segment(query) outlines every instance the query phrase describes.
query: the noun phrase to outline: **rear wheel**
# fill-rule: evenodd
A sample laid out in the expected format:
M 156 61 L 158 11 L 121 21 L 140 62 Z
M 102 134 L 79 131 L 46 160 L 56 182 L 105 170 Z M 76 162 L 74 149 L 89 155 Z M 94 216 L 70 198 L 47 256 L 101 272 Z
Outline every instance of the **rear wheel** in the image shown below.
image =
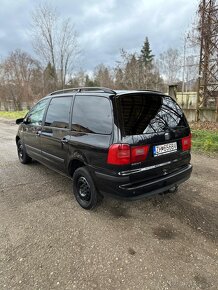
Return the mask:
M 73 191 L 76 199 L 80 206 L 87 210 L 95 208 L 98 202 L 98 194 L 92 179 L 86 167 L 80 167 L 74 172 L 73 179 Z
M 24 146 L 21 141 L 20 139 L 17 143 L 17 145 L 18 157 L 21 163 L 23 164 L 27 164 L 31 162 L 32 160 L 26 152 L 26 150 Z

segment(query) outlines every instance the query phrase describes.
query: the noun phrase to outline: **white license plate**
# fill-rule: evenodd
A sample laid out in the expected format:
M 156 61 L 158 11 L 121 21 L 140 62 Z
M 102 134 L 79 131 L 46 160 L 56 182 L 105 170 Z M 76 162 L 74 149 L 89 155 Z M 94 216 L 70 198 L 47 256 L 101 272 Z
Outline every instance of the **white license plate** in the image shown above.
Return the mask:
M 153 146 L 153 153 L 155 157 L 158 156 L 174 152 L 178 151 L 177 150 L 177 142 L 173 142 L 171 143 L 163 144 L 161 145 Z

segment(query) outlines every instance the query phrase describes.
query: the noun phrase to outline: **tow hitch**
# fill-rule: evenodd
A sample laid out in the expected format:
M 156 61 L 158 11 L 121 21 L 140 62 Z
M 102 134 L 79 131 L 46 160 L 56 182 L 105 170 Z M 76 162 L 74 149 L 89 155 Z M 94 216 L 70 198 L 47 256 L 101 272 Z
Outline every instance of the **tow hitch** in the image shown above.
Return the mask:
M 163 192 L 164 193 L 160 193 L 160 195 L 164 195 L 172 193 L 170 194 L 175 193 L 178 191 L 178 185 L 175 185 L 169 189 L 168 190 Z

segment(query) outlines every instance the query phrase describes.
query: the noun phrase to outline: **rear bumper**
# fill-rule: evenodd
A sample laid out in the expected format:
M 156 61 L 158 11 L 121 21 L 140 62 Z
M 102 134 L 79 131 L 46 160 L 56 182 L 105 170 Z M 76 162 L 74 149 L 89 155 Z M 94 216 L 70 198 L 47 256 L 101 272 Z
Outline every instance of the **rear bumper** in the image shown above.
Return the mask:
M 129 176 L 113 176 L 104 174 L 99 172 L 95 172 L 95 181 L 98 189 L 101 194 L 106 195 L 111 195 L 118 198 L 131 199 L 139 199 L 160 193 L 166 191 L 175 186 L 180 184 L 189 179 L 192 171 L 192 166 L 193 165 L 189 164 L 185 166 L 172 173 L 147 181 L 143 181 L 135 183 L 131 183 Z

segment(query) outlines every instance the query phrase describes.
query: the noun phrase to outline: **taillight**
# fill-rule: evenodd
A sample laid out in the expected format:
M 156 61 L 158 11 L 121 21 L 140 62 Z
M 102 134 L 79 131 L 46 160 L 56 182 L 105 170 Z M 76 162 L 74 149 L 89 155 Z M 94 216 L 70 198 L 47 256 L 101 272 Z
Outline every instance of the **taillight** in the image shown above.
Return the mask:
M 182 151 L 186 151 L 191 149 L 191 133 L 189 136 L 182 138 Z
M 147 146 L 140 146 L 132 147 L 131 150 L 131 163 L 135 163 L 144 161 L 146 159 L 149 149 L 149 145 L 145 145 Z
M 122 165 L 129 164 L 130 162 L 130 146 L 127 144 L 112 144 L 109 149 L 108 154 L 108 156 L 107 163 L 117 165 Z
M 108 164 L 121 165 L 126 165 L 128 164 L 140 162 L 145 160 L 147 156 L 149 148 L 149 145 L 143 146 L 139 146 L 131 147 L 127 144 L 112 144 L 109 148 L 107 162 Z

